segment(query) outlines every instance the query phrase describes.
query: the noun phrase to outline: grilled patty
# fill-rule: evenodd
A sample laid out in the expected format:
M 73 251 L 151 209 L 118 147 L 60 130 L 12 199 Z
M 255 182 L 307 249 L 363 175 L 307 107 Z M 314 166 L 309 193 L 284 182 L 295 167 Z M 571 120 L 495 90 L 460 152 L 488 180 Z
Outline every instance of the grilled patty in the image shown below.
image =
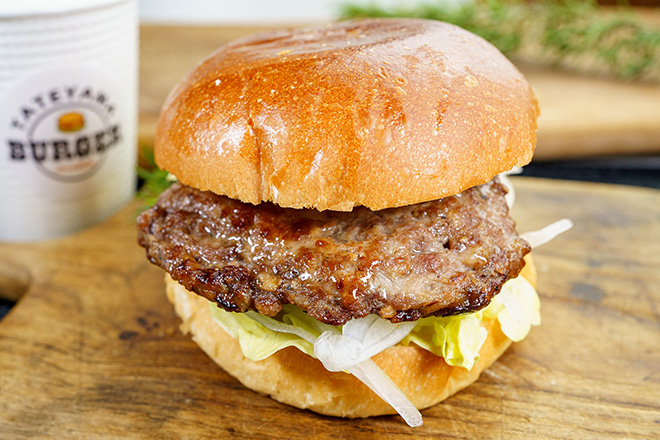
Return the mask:
M 286 303 L 295 304 L 317 320 L 336 326 L 374 312 L 395 323 L 431 315 L 449 315 L 481 309 L 486 306 L 507 280 L 518 275 L 524 264 L 523 258 L 531 247 L 517 235 L 504 198 L 506 191 L 496 179 L 451 197 L 408 206 L 377 211 L 361 208 L 346 212 L 286 209 L 267 202 L 256 206 L 176 183 L 163 193 L 155 206 L 141 214 L 138 220 L 139 243 L 145 247 L 150 261 L 164 269 L 185 288 L 215 302 L 225 310 L 239 312 L 255 310 L 264 315 L 275 316 Z

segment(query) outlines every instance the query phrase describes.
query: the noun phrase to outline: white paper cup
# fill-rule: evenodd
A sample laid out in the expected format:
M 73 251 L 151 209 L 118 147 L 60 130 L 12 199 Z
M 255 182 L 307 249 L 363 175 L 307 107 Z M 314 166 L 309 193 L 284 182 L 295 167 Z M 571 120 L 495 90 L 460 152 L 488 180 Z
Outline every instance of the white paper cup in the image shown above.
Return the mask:
M 23 0 L 0 3 L 0 240 L 15 241 L 41 240 L 68 234 L 105 220 L 133 197 L 136 184 L 136 160 L 138 32 L 137 6 L 135 0 Z

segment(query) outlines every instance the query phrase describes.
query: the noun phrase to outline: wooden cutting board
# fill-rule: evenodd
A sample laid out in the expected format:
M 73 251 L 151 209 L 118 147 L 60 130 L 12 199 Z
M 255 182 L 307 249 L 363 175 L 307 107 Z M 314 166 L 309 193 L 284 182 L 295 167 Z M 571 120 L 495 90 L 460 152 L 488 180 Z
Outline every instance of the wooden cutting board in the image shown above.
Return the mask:
M 29 284 L 27 293 L 0 323 L 0 437 L 4 439 L 118 439 L 294 438 L 304 436 L 327 439 L 436 437 L 441 438 L 647 439 L 660 437 L 660 192 L 648 189 L 518 178 L 515 214 L 521 231 L 536 229 L 564 216 L 573 219 L 575 228 L 534 252 L 539 272 L 543 325 L 533 329 L 528 339 L 515 345 L 470 388 L 424 412 L 424 427 L 411 429 L 397 416 L 345 421 L 291 408 L 246 389 L 211 362 L 192 341 L 177 330 L 179 322 L 165 297 L 161 270 L 148 263 L 141 248 L 137 246 L 134 219 L 138 205 L 132 204 L 102 225 L 63 239 L 31 244 L 0 244 L 0 266 L 5 269 L 0 286 L 16 292 L 21 284 Z
M 542 111 L 539 119 L 538 142 L 534 160 L 546 160 L 617 154 L 660 153 L 660 84 L 633 83 L 570 73 L 527 65 L 520 67 L 537 94 Z M 264 26 L 186 26 L 142 25 L 140 32 L 140 111 L 139 134 L 143 147 L 151 148 L 161 107 L 168 93 L 185 74 L 222 44 L 239 37 L 268 29 Z

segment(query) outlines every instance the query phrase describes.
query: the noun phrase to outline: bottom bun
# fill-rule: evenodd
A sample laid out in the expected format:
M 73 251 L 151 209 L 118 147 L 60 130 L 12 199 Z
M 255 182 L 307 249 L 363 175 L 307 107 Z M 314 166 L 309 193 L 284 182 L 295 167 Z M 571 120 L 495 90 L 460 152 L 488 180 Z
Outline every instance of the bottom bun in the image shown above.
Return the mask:
M 181 330 L 192 335 L 192 339 L 221 367 L 248 388 L 268 395 L 278 401 L 302 409 L 308 409 L 326 415 L 354 418 L 390 414 L 395 414 L 394 409 L 356 378 L 348 373 L 327 371 L 318 360 L 293 347 L 287 347 L 260 361 L 251 361 L 244 356 L 237 340 L 226 333 L 212 318 L 208 300 L 187 290 L 166 275 L 166 293 L 182 321 Z M 488 330 L 488 336 L 480 351 L 480 360 L 471 370 L 450 366 L 441 358 L 413 344 L 406 346 L 393 346 L 371 358 L 402 390 L 418 409 L 430 407 L 468 386 L 477 380 L 481 372 L 490 366 L 512 343 L 503 333 L 496 319 L 488 319 L 481 324 Z M 534 266 L 528 262 L 522 275 L 535 285 Z

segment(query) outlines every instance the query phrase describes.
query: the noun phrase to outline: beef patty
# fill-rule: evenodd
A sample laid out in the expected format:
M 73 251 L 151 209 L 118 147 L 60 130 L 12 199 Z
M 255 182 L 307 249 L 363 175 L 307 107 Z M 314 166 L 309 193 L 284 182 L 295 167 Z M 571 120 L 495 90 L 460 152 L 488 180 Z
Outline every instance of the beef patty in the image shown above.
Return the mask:
M 350 212 L 319 211 L 282 208 L 270 203 L 254 206 L 176 183 L 163 193 L 155 206 L 141 214 L 138 220 L 139 243 L 145 247 L 150 261 L 164 269 L 185 288 L 209 299 L 228 311 L 243 312 L 251 309 L 268 316 L 275 316 L 287 302 L 296 305 L 318 320 L 333 325 L 345 324 L 350 319 L 375 313 L 395 323 L 431 315 L 449 315 L 481 309 L 486 306 L 507 280 L 518 275 L 524 264 L 523 258 L 531 247 L 517 235 L 504 198 L 506 190 L 495 180 L 444 199 L 380 211 L 358 208 Z

